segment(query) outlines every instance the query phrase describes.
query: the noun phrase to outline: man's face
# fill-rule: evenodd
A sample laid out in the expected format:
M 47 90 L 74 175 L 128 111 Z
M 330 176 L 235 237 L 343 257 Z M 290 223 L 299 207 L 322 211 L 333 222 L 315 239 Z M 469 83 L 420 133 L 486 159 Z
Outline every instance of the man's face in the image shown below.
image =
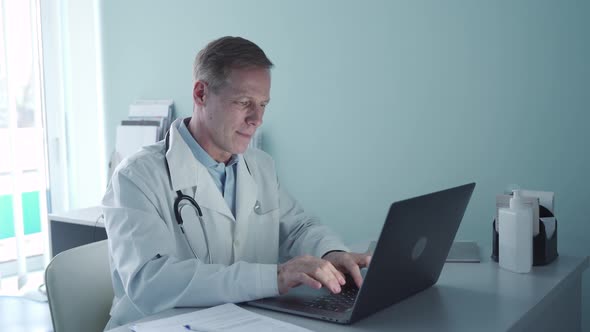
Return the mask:
M 201 125 L 197 134 L 197 139 L 204 149 L 216 160 L 220 162 L 225 162 L 234 154 L 239 154 L 244 152 L 256 130 L 262 123 L 263 115 L 270 98 L 270 73 L 268 69 L 260 68 L 251 68 L 247 69 L 233 69 L 230 74 L 225 85 L 215 92 L 208 88 L 206 84 L 201 84 L 204 96 L 201 100 L 198 96 L 199 82 L 195 84 L 194 96 L 197 104 L 201 103 L 199 121 Z

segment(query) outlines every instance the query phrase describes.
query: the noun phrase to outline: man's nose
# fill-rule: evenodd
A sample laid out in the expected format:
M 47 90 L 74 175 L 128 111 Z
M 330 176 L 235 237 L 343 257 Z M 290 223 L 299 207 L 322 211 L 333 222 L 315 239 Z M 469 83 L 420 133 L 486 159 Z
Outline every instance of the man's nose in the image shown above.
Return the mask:
M 251 111 L 247 119 L 247 123 L 254 126 L 258 127 L 262 124 L 263 120 L 264 107 L 260 106 L 254 106 Z

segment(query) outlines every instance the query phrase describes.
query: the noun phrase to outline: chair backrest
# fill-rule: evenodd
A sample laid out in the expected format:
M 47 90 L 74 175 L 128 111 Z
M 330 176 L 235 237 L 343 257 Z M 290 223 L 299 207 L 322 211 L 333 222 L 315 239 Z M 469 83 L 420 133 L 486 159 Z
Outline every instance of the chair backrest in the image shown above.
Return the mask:
M 104 240 L 74 248 L 61 252 L 52 259 L 45 272 L 45 281 L 54 330 L 56 332 L 85 331 L 94 332 L 103 331 L 109 319 L 109 313 L 113 298 L 113 291 L 109 265 L 107 240 Z

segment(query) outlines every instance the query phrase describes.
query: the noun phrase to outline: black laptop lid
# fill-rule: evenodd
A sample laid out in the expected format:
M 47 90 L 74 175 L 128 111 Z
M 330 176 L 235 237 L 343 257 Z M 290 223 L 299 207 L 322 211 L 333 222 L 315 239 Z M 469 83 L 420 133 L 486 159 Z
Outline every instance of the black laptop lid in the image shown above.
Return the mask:
M 475 182 L 465 185 L 413 198 L 397 202 L 392 204 L 383 227 L 362 287 L 359 292 L 352 314 L 351 321 L 356 321 L 404 299 L 433 285 L 438 279 L 475 186 Z

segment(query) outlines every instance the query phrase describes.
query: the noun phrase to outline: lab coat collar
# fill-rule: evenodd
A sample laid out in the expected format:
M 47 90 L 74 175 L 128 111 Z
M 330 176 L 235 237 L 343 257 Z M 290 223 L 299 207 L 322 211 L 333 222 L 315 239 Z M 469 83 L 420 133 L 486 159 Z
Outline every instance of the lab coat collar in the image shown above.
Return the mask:
M 228 217 L 233 220 L 234 217 L 222 195 L 208 172 L 207 168 L 196 159 L 189 147 L 184 140 L 178 129 L 181 119 L 177 119 L 170 127 L 169 136 L 169 145 L 166 154 L 166 159 L 168 163 L 170 175 L 170 179 L 173 191 L 181 190 L 186 195 L 192 196 L 197 202 L 202 207 L 213 210 Z
M 256 202 L 257 192 L 256 182 L 252 176 L 242 155 L 238 155 L 237 171 L 236 178 L 236 216 L 234 217 L 222 195 L 208 172 L 207 168 L 196 159 L 189 147 L 184 140 L 178 130 L 179 123 L 183 119 L 178 119 L 170 126 L 169 137 L 169 145 L 166 154 L 166 159 L 168 163 L 170 174 L 170 179 L 173 191 L 197 188 L 194 197 L 197 202 L 204 207 L 214 210 L 228 217 L 233 220 L 237 220 L 238 228 L 247 227 L 248 218 Z
M 184 141 L 178 129 L 178 127 L 182 119 L 177 119 L 171 124 L 168 136 L 168 147 L 166 153 L 166 160 L 168 164 L 168 168 L 172 190 L 175 191 L 196 187 L 199 182 L 199 178 L 203 177 L 203 170 L 206 171 L 205 167 L 195 159 L 189 147 Z

